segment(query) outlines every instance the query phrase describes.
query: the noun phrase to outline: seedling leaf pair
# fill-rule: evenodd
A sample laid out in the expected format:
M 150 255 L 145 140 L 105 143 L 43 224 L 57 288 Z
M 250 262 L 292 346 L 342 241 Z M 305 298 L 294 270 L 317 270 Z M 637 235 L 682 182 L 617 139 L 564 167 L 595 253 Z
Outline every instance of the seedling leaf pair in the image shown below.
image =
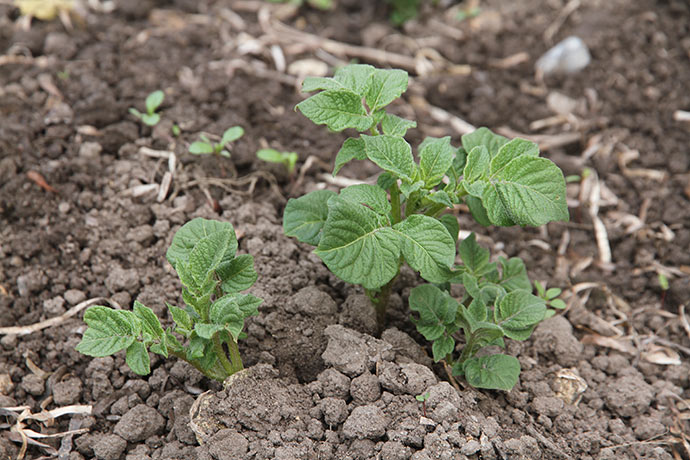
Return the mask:
M 148 95 L 145 101 L 146 112 L 142 113 L 134 108 L 129 108 L 130 113 L 141 120 L 145 124 L 149 126 L 154 126 L 158 124 L 160 120 L 160 115 L 156 111 L 163 101 L 165 96 L 162 90 L 157 90 Z
M 200 141 L 196 141 L 191 144 L 189 148 L 190 153 L 199 155 L 206 154 L 214 154 L 230 158 L 230 152 L 224 148 L 230 143 L 235 141 L 244 135 L 244 129 L 239 126 L 235 126 L 227 129 L 223 134 L 220 142 L 216 143 L 212 141 L 204 134 L 200 135 Z

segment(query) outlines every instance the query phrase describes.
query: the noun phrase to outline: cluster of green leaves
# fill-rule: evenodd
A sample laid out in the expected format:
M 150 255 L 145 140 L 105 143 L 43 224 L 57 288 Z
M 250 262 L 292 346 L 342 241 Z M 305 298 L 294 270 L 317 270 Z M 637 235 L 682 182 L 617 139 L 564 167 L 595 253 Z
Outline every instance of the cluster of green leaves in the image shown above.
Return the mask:
M 162 103 L 164 99 L 164 93 L 160 90 L 156 90 L 148 95 L 145 101 L 146 113 L 141 113 L 135 108 L 130 108 L 129 112 L 133 115 L 141 120 L 145 124 L 152 127 L 158 124 L 160 120 L 160 115 L 156 111 Z
M 294 174 L 295 168 L 298 158 L 298 154 L 295 152 L 283 152 L 268 148 L 257 151 L 257 157 L 262 160 L 269 163 L 283 164 L 285 167 L 290 177 Z
M 200 135 L 200 141 L 196 141 L 191 144 L 189 148 L 189 152 L 197 155 L 210 154 L 219 155 L 228 158 L 231 156 L 229 151 L 225 149 L 228 144 L 235 141 L 244 135 L 244 129 L 239 126 L 235 126 L 227 129 L 223 134 L 220 142 L 216 143 L 212 141 L 204 134 Z
M 394 25 L 399 26 L 412 19 L 417 17 L 422 0 L 386 0 L 391 6 L 390 20 Z
M 565 308 L 565 304 L 555 297 L 561 291 L 539 292 L 540 296 L 533 295 L 524 263 L 520 258 L 505 259 L 499 256 L 498 263 L 489 261 L 489 251 L 476 243 L 475 234 L 471 235 L 461 242 L 458 249 L 463 263 L 458 269 L 452 283 L 460 282 L 464 287 L 464 296 L 459 302 L 450 296 L 447 291 L 438 286 L 427 284 L 412 288 L 409 299 L 410 309 L 419 315 L 412 318 L 418 330 L 432 345 L 433 357 L 435 361 L 445 360 L 452 368 L 453 375 L 464 376 L 469 384 L 478 388 L 510 390 L 518 380 L 521 366 L 515 357 L 499 353 L 476 356 L 482 348 L 493 346 L 505 347 L 504 337 L 519 341 L 526 340 L 539 322 L 555 314 L 547 305 L 557 308 Z M 465 342 L 459 357 L 455 358 L 456 341 L 455 337 L 462 330 Z
M 185 308 L 167 305 L 176 327 L 164 330 L 159 320 L 151 309 L 136 301 L 132 311 L 96 306 L 87 309 L 83 318 L 88 326 L 76 350 L 89 356 L 102 357 L 126 350 L 126 362 L 135 373 L 143 375 L 150 373 L 150 359 L 148 351 L 167 357 L 171 354 L 190 363 L 208 377 L 221 381 L 244 367 L 236 343 L 243 335 L 244 322 L 247 317 L 258 314 L 258 307 L 262 300 L 250 294 L 240 293 L 253 285 L 257 277 L 251 255 L 236 255 L 238 245 L 233 227 L 229 223 L 197 218 L 187 223 L 178 230 L 165 256 L 175 269 L 184 287 L 182 296 Z M 174 333 L 184 337 L 184 345 Z
M 347 282 L 362 285 L 370 294 L 375 306 L 385 305 L 387 293 L 404 260 L 426 280 L 433 283 L 445 283 L 457 277 L 457 270 L 453 267 L 458 230 L 457 219 L 452 215 L 440 215 L 456 204 L 466 202 L 476 220 L 485 225 L 541 225 L 551 220 L 568 220 L 563 173 L 548 159 L 540 158 L 537 144 L 521 139 L 508 140 L 483 127 L 462 137 L 462 147 L 451 146 L 450 137 L 438 138 L 428 137 L 418 147 L 418 162 L 404 137 L 408 129 L 415 127 L 416 123 L 386 112 L 385 107 L 407 90 L 408 74 L 401 70 L 381 70 L 368 65 L 350 65 L 337 70 L 333 78 L 313 77 L 304 80 L 303 91 L 320 91 L 295 107 L 315 123 L 324 124 L 334 132 L 350 128 L 366 134 L 348 138 L 336 156 L 334 173 L 351 160 L 370 160 L 383 170 L 376 185 L 357 185 L 345 188 L 339 194 L 326 190 L 312 192 L 302 197 L 288 201 L 284 215 L 284 232 L 317 247 L 315 252 L 335 275 Z

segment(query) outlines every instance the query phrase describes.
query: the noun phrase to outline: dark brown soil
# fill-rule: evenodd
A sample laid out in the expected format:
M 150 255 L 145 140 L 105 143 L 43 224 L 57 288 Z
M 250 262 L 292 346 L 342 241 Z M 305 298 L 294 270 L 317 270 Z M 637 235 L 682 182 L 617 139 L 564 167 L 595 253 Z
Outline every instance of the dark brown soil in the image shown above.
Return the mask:
M 567 312 L 541 324 L 529 341 L 508 343 L 508 351 L 519 358 L 523 369 L 519 383 L 510 393 L 453 389 L 408 322 L 407 295 L 419 278 L 407 271 L 395 288 L 389 329 L 374 340 L 375 323 L 363 293 L 333 277 L 308 247 L 282 235 L 281 215 L 286 198 L 327 186 L 318 161 L 295 187 L 280 170 L 257 162 L 254 152 L 264 146 L 299 152 L 302 165 L 311 155 L 330 165 L 345 135 L 328 133 L 292 110 L 303 97 L 296 89 L 295 77 L 278 68 L 270 45 L 279 45 L 288 64 L 313 58 L 333 65 L 341 58 L 279 35 L 269 41 L 256 13 L 266 2 L 120 0 L 114 13 L 84 11 L 69 31 L 59 22 L 34 21 L 29 31 L 21 29 L 15 9 L 0 4 L 0 260 L 0 327 L 30 325 L 61 315 L 87 298 L 106 297 L 127 309 L 138 299 L 169 322 L 164 302 L 179 303 L 179 284 L 163 256 L 177 227 L 197 216 L 230 221 L 241 234 L 240 250 L 255 255 L 259 280 L 251 292 L 265 299 L 260 316 L 250 319 L 241 349 L 248 370 L 225 390 L 184 363 L 153 358 L 151 376 L 139 378 L 126 367 L 123 355 L 93 360 L 73 350 L 85 328 L 80 314 L 28 335 L 4 334 L 0 340 L 0 408 L 26 406 L 33 413 L 71 405 L 92 405 L 92 415 L 67 415 L 51 422 L 24 420 L 24 428 L 47 434 L 86 429 L 71 436 L 37 440 L 46 446 L 30 445 L 25 457 L 124 459 L 538 459 L 689 458 L 686 423 L 690 393 L 689 332 L 682 307 L 690 297 L 690 124 L 674 119 L 676 110 L 690 110 L 690 7 L 683 1 L 582 0 L 567 18 L 561 13 L 576 3 L 557 0 L 483 1 L 479 17 L 456 22 L 456 7 L 425 5 L 420 18 L 397 30 L 388 24 L 384 3 L 342 0 L 332 13 L 304 8 L 286 15 L 282 5 L 266 11 L 295 28 L 324 37 L 446 63 L 427 74 L 415 76 L 409 92 L 393 109 L 420 122 L 408 137 L 415 143 L 427 135 L 460 137 L 450 124 L 436 121 L 425 106 L 430 103 L 477 126 L 546 135 L 577 134 L 544 152 L 569 175 L 590 171 L 588 179 L 568 184 L 572 222 L 551 224 L 542 229 L 482 228 L 460 213 L 462 229 L 477 231 L 492 253 L 524 257 L 532 278 L 566 290 Z M 578 74 L 535 78 L 533 62 L 551 46 L 569 35 L 579 35 L 591 49 L 592 63 Z M 192 157 L 186 148 L 203 132 L 218 134 L 231 125 L 243 125 L 247 134 L 233 145 L 231 160 Z M 161 123 L 151 130 L 127 113 L 156 88 L 166 91 Z M 0 458 L 16 458 L 21 442 L 14 410 L 1 409 Z M 168 169 L 168 160 L 142 154 L 142 147 L 175 153 L 177 159 L 171 189 L 157 201 L 157 189 Z M 355 163 L 343 169 L 342 176 L 365 179 L 376 170 Z M 607 260 L 595 236 L 596 218 L 605 226 L 611 257 Z M 543 129 L 534 125 L 572 104 L 568 112 Z M 670 278 L 669 292 L 660 290 L 658 272 Z M 427 391 L 431 394 L 424 406 L 414 397 Z M 182 136 L 172 136 L 172 123 L 180 125 Z M 544 33 L 562 20 L 551 38 Z

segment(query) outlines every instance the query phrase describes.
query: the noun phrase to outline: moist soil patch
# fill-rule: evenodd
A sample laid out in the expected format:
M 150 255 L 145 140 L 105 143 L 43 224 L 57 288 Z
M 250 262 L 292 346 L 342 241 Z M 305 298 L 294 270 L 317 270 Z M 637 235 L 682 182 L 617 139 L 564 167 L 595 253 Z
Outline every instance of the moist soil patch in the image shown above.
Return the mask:
M 260 2 L 122 1 L 113 12 L 75 11 L 71 30 L 57 20 L 21 27 L 16 9 L 0 4 L 0 356 L 1 458 L 17 458 L 27 429 L 57 437 L 29 439 L 25 458 L 174 459 L 421 459 L 690 458 L 686 443 L 690 340 L 684 309 L 690 297 L 690 126 L 673 115 L 689 108 L 690 8 L 683 1 L 482 2 L 479 15 L 458 21 L 458 5 L 424 5 L 418 18 L 397 29 L 388 23 L 385 3 L 341 1 L 332 13 Z M 534 137 L 567 175 L 580 175 L 567 186 L 572 221 L 534 229 L 478 227 L 459 209 L 461 230 L 478 232 L 480 243 L 499 255 L 523 257 L 532 278 L 564 289 L 565 313 L 541 323 L 527 342 L 508 342 L 507 352 L 518 357 L 523 370 L 518 385 L 511 392 L 456 390 L 408 320 L 407 295 L 422 280 L 405 270 L 394 290 L 387 329 L 375 339 L 375 319 L 362 292 L 334 278 L 309 248 L 283 235 L 281 217 L 286 199 L 314 189 L 339 187 L 326 174 L 346 134 L 329 134 L 292 110 L 304 96 L 297 89 L 300 65 L 312 72 L 354 59 L 381 66 L 389 59 L 392 52 L 414 77 L 409 91 L 393 109 L 420 124 L 408 137 L 415 144 L 424 137 L 452 135 L 456 146 L 464 128 L 458 121 Z M 265 300 L 240 346 L 247 369 L 224 388 L 181 362 L 153 357 L 151 376 L 138 377 L 125 366 L 123 355 L 93 360 L 73 350 L 86 327 L 73 309 L 89 299 L 129 309 L 137 299 L 168 320 L 165 303 L 179 304 L 180 285 L 163 257 L 176 229 L 195 216 L 231 221 L 240 236 L 240 251 L 254 255 L 260 279 L 250 291 Z M 535 77 L 534 61 L 553 44 L 570 35 L 579 35 L 591 49 L 592 63 L 578 74 Z M 219 135 L 233 124 L 244 127 L 246 135 L 232 145 L 231 160 L 191 156 L 186 149 L 203 132 Z M 299 153 L 305 175 L 290 180 L 281 169 L 258 162 L 254 152 L 265 146 Z M 142 108 L 147 93 L 165 90 L 161 124 L 149 129 L 128 114 L 128 107 Z M 91 406 L 88 414 L 70 413 L 52 420 L 26 418 L 17 405 L 34 415 L 57 408 Z M 353 162 L 340 175 L 359 180 L 371 179 L 374 169 Z M 659 288 L 659 272 L 671 281 L 668 293 Z M 63 317 L 44 328 L 30 328 L 41 321 Z M 414 397 L 429 392 L 424 405 Z

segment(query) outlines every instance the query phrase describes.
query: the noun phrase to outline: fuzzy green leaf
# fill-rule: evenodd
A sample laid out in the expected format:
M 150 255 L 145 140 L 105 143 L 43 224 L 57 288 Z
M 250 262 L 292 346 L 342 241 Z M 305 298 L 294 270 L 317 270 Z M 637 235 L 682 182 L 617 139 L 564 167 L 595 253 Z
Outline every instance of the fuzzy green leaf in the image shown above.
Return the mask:
M 138 317 L 141 322 L 143 335 L 146 340 L 162 339 L 164 335 L 164 331 L 157 316 L 155 314 L 152 309 L 146 306 L 135 300 L 133 308 L 134 314 Z
M 472 301 L 467 309 L 467 313 L 471 316 L 472 320 L 473 321 L 478 323 L 486 321 L 488 314 L 488 310 L 485 302 L 484 302 L 481 297 L 472 300 Z
M 84 315 L 84 320 L 88 327 L 84 333 L 81 341 L 76 348 L 78 352 L 95 357 L 103 357 L 111 355 L 130 346 L 140 334 L 142 329 L 141 322 L 132 311 L 115 310 L 102 306 L 94 306 L 87 309 Z
M 146 375 L 150 373 L 150 358 L 145 345 L 141 342 L 135 341 L 126 349 L 126 363 L 135 374 L 142 375 Z
M 215 301 L 212 305 L 209 312 L 211 321 L 221 329 L 228 331 L 236 342 L 244 326 L 244 320 L 248 317 L 258 315 L 258 307 L 262 302 L 262 300 L 250 294 L 231 294 L 222 297 Z
M 397 182 L 397 178 L 391 173 L 385 171 L 381 173 L 377 179 L 377 185 L 384 190 L 388 191 L 393 185 L 393 184 Z
M 435 192 L 428 195 L 427 198 L 432 202 L 445 205 L 447 207 L 452 209 L 454 205 L 448 193 L 442 190 L 439 190 Z
M 398 233 L 389 227 L 384 227 L 380 221 L 381 217 L 372 210 L 336 196 L 328 200 L 328 215 L 318 247 L 315 252 L 335 275 L 347 282 L 362 285 L 367 289 L 373 289 L 383 286 L 397 274 L 399 266 L 400 244 Z
M 258 276 L 254 268 L 254 261 L 253 256 L 246 254 L 236 256 L 228 263 L 220 265 L 217 269 L 216 272 L 221 281 L 221 288 L 224 293 L 233 293 L 245 290 L 251 287 L 257 279 Z
M 173 319 L 177 326 L 177 332 L 178 332 L 186 336 L 188 336 L 193 328 L 193 324 L 192 320 L 189 315 L 186 311 L 178 307 L 173 305 L 167 304 L 169 310 Z
M 233 126 L 235 127 L 228 128 L 223 134 L 220 144 L 222 147 L 229 143 L 233 142 L 238 139 L 244 135 L 244 129 L 239 126 Z
M 334 75 L 334 80 L 340 84 L 345 88 L 353 92 L 359 96 L 360 100 L 367 94 L 371 81 L 371 76 L 378 70 L 374 67 L 366 64 L 350 64 L 337 69 Z
M 459 225 L 458 220 L 456 216 L 452 214 L 444 214 L 439 219 L 440 221 L 448 231 L 451 236 L 453 240 L 457 242 L 459 235 Z
M 535 157 L 539 157 L 539 148 L 537 144 L 533 142 L 518 138 L 516 138 L 501 146 L 496 155 L 492 158 L 490 166 L 490 175 L 497 175 L 510 161 L 523 155 Z
M 297 104 L 296 108 L 300 110 L 306 117 L 316 124 L 324 124 L 333 131 L 341 131 L 347 128 L 351 128 L 361 131 L 367 131 L 372 125 L 372 120 L 362 105 L 361 96 L 351 91 L 343 90 L 328 90 L 317 94 Z
M 481 127 L 472 132 L 462 136 L 462 144 L 465 151 L 470 152 L 476 147 L 481 145 L 486 148 L 491 158 L 497 154 L 501 146 L 507 143 L 509 139 L 494 133 L 485 127 Z
M 327 204 L 330 198 L 336 196 L 336 193 L 328 190 L 316 190 L 296 199 L 293 198 L 289 199 L 284 211 L 283 224 L 284 232 L 286 236 L 296 237 L 299 241 L 313 245 L 318 245 L 321 238 L 322 229 L 326 222 L 328 215 L 328 208 Z
M 544 300 L 524 290 L 516 290 L 505 295 L 496 306 L 494 310 L 494 322 L 504 330 L 505 335 L 516 340 L 522 340 L 526 339 L 525 332 L 544 319 L 546 311 L 546 306 Z
M 471 358 L 464 362 L 464 372 L 467 382 L 475 388 L 479 388 L 510 391 L 518 381 L 520 370 L 520 362 L 514 357 L 501 354 L 496 354 L 477 358 Z
M 422 181 L 423 179 L 428 187 L 432 187 L 438 184 L 452 165 L 455 152 L 455 148 L 450 145 L 450 135 L 442 138 L 437 138 L 427 137 L 422 143 L 419 148 L 420 172 Z
M 455 256 L 455 242 L 441 222 L 431 217 L 423 215 L 412 215 L 393 227 L 401 235 L 402 247 L 402 252 L 408 264 L 414 269 L 420 272 L 422 278 L 430 282 L 439 283 L 448 281 L 451 276 L 450 269 L 453 264 Z
M 191 334 L 189 344 L 186 350 L 186 354 L 188 359 L 198 359 L 203 357 L 206 346 L 210 343 L 209 340 L 201 337 L 195 332 Z
M 415 325 L 419 333 L 423 335 L 426 340 L 433 341 L 437 340 L 446 332 L 446 328 L 454 323 L 459 303 L 445 292 L 433 285 L 425 284 L 416 287 L 411 290 L 409 298 L 409 304 L 410 310 L 419 313 L 419 319 L 412 318 L 412 321 Z
M 302 92 L 311 92 L 321 90 L 338 90 L 347 89 L 340 83 L 333 78 L 321 77 L 306 77 L 302 84 Z
M 160 115 L 157 113 L 147 114 L 145 113 L 141 115 L 141 119 L 143 123 L 147 125 L 152 127 L 156 125 L 160 122 Z
M 225 261 L 229 261 L 234 255 L 237 249 L 237 242 L 234 230 L 230 223 L 200 218 L 195 218 L 182 226 L 175 234 L 172 242 L 166 253 L 167 260 L 176 268 L 177 262 L 181 260 L 186 262 L 197 243 L 201 240 L 215 233 L 228 233 L 232 242 L 226 248 L 222 258 Z
M 266 148 L 268 149 L 260 149 L 257 153 L 257 157 L 263 161 L 271 163 L 284 163 L 284 157 L 282 153 L 274 149 Z
M 158 90 L 153 92 L 148 95 L 145 101 L 146 109 L 149 114 L 153 114 L 157 108 L 161 105 L 164 99 L 164 91 Z
M 401 118 L 395 115 L 386 113 L 381 122 L 381 127 L 384 134 L 393 136 L 404 137 L 409 129 L 417 127 L 417 122 Z
M 476 235 L 472 233 L 460 243 L 458 247 L 458 252 L 466 268 L 473 273 L 479 275 L 484 274 L 484 268 L 488 265 L 490 254 L 489 250 L 482 247 L 476 242 Z
M 381 215 L 387 215 L 392 210 L 386 193 L 383 189 L 376 185 L 362 184 L 354 185 L 341 190 L 339 195 L 340 197 L 353 202 L 364 205 Z
M 400 192 L 407 198 L 409 198 L 411 194 L 420 190 L 424 187 L 424 182 L 420 180 L 413 183 L 406 182 L 402 182 L 400 186 Z
M 189 267 L 193 277 L 198 286 L 202 286 L 212 275 L 227 254 L 234 255 L 237 248 L 237 242 L 234 232 L 227 231 L 223 232 L 215 232 L 199 240 L 189 254 Z
M 335 176 L 342 167 L 350 161 L 354 159 L 359 160 L 363 160 L 367 158 L 365 150 L 365 145 L 363 140 L 359 138 L 348 138 L 346 140 L 336 156 L 333 176 Z
M 213 335 L 220 331 L 224 329 L 224 326 L 219 324 L 201 323 L 196 323 L 194 326 L 194 330 L 198 336 L 204 339 L 212 339 Z
M 471 150 L 468 155 L 466 164 L 463 173 L 464 179 L 463 184 L 471 184 L 486 177 L 489 171 L 491 157 L 485 146 L 481 145 Z M 465 186 L 469 193 L 476 196 L 474 191 Z
M 455 348 L 455 341 L 452 336 L 445 334 L 433 342 L 432 347 L 432 351 L 434 362 L 438 362 L 443 359 L 449 354 L 453 352 Z
M 499 263 L 502 269 L 502 274 L 500 284 L 503 287 L 509 292 L 520 289 L 527 291 L 531 291 L 531 284 L 523 260 L 517 257 L 514 257 L 506 260 L 503 256 L 499 258 Z
M 362 135 L 365 145 L 365 151 L 368 158 L 384 170 L 392 173 L 412 183 L 415 173 L 415 164 L 410 145 L 401 137 L 390 136 L 386 135 L 372 136 Z
M 565 182 L 562 171 L 554 163 L 547 159 L 524 155 L 511 161 L 500 170 L 496 175 L 492 175 L 489 180 L 490 185 L 485 190 L 482 199 L 491 221 L 497 225 L 505 225 L 510 221 L 522 226 L 539 226 L 552 221 L 568 221 L 569 217 L 565 196 L 566 192 Z
M 365 100 L 371 111 L 374 112 L 383 107 L 402 95 L 407 90 L 408 82 L 408 76 L 407 72 L 397 69 L 376 69 L 371 76 L 367 91 L 365 95 Z
M 492 224 L 488 216 L 487 212 L 482 203 L 481 199 L 473 196 L 466 196 L 465 201 L 469 208 L 470 212 L 475 220 L 482 226 L 487 227 Z

